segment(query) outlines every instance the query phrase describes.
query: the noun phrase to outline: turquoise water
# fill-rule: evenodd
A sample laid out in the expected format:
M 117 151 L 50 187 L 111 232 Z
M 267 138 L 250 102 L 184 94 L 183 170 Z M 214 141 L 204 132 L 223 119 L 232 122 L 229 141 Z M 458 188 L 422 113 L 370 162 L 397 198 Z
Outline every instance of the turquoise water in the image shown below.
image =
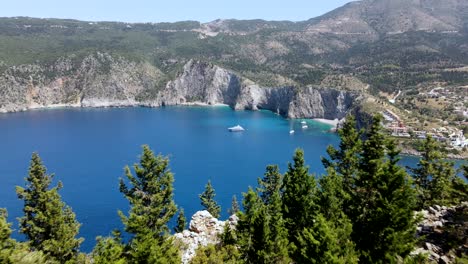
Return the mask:
M 189 217 L 200 208 L 198 194 L 202 192 L 208 179 L 212 181 L 217 193 L 217 199 L 222 206 L 223 217 L 227 217 L 232 195 L 237 195 L 240 201 L 242 191 L 246 191 L 249 185 L 256 186 L 256 177 L 261 177 L 267 164 L 279 164 L 283 172 L 296 147 L 305 148 L 305 156 L 313 171 L 321 173 L 323 169 L 320 162 L 320 156 L 325 154 L 326 145 L 338 143 L 336 135 L 327 133 L 329 126 L 310 121 L 308 130 L 301 130 L 301 122 L 287 120 L 269 112 L 233 111 L 226 107 L 168 107 L 162 108 L 61 109 L 33 111 L 0 115 L 0 207 L 6 207 L 9 212 L 9 220 L 14 223 L 13 228 L 18 229 L 16 218 L 21 215 L 22 203 L 16 197 L 15 186 L 23 185 L 32 151 L 38 151 L 50 173 L 55 173 L 55 179 L 63 182 L 64 187 L 61 191 L 64 201 L 72 207 L 82 225 L 80 234 L 86 239 L 81 249 L 88 252 L 95 243 L 95 236 L 108 235 L 113 229 L 122 227 L 116 210 L 126 211 L 129 205 L 118 190 L 118 179 L 123 176 L 124 165 L 136 163 L 142 144 L 149 144 L 154 151 L 170 156 L 171 168 L 175 175 L 175 199 L 178 205 L 184 208 Z M 239 124 L 248 130 L 242 133 L 229 133 L 227 128 Z M 295 134 L 289 135 L 290 128 L 297 130 Z
M 154 151 L 170 157 L 170 166 L 175 175 L 175 199 L 177 204 L 184 208 L 188 217 L 201 208 L 198 197 L 209 178 L 215 187 L 218 201 L 222 207 L 222 217 L 226 219 L 232 196 L 236 195 L 241 201 L 241 193 L 246 191 L 249 186 L 255 186 L 257 177 L 261 177 L 267 164 L 278 164 L 284 173 L 296 147 L 305 149 L 305 157 L 311 172 L 324 173 L 319 157 L 325 155 L 327 145 L 338 145 L 338 136 L 327 132 L 330 126 L 308 120 L 309 129 L 303 131 L 299 120 L 287 120 L 269 112 L 233 111 L 227 107 L 166 107 L 158 108 L 61 109 L 33 111 L 0 115 L 0 208 L 5 207 L 9 210 L 9 220 L 14 223 L 13 228 L 18 229 L 16 218 L 22 215 L 21 211 L 22 205 L 15 193 L 15 186 L 24 184 L 32 151 L 38 151 L 50 173 L 55 173 L 55 179 L 63 182 L 64 187 L 60 192 L 65 202 L 72 207 L 82 225 L 80 235 L 86 239 L 81 250 L 89 252 L 95 243 L 95 237 L 109 235 L 113 229 L 122 227 L 116 210 L 128 211 L 128 204 L 118 189 L 118 179 L 123 176 L 124 165 L 136 163 L 143 144 L 149 144 Z M 239 124 L 248 130 L 241 133 L 229 133 L 227 128 Z M 417 158 L 407 157 L 401 162 L 405 165 L 416 164 Z M 290 129 L 294 129 L 296 133 L 289 135 Z M 13 236 L 21 239 L 17 232 Z

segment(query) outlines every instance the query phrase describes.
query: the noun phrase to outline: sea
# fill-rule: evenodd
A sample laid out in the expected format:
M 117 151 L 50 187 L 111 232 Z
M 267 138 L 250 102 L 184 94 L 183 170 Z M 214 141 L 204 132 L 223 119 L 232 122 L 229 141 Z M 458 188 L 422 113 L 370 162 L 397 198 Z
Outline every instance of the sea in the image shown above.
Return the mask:
M 289 120 L 268 111 L 235 111 L 226 106 L 201 107 L 197 106 L 175 106 L 158 108 L 80 108 L 50 109 L 4 114 L 0 114 L 0 208 L 7 208 L 14 232 L 13 237 L 20 240 L 25 238 L 17 232 L 19 228 L 17 218 L 21 216 L 23 203 L 16 197 L 15 186 L 24 186 L 32 153 L 39 153 L 49 173 L 54 175 L 54 184 L 60 181 L 64 184 L 60 192 L 65 203 L 71 206 L 81 224 L 80 237 L 85 238 L 80 250 L 90 252 L 95 244 L 95 237 L 110 235 L 113 229 L 123 229 L 117 210 L 127 212 L 129 208 L 128 202 L 119 191 L 119 178 L 124 177 L 124 167 L 138 162 L 144 144 L 148 144 L 154 152 L 168 157 L 170 161 L 170 170 L 174 173 L 175 203 L 184 210 L 188 219 L 197 211 L 202 209 L 198 195 L 203 192 L 205 185 L 209 179 L 216 191 L 216 199 L 222 208 L 222 219 L 227 218 L 233 195 L 241 202 L 243 192 L 247 191 L 249 186 L 256 187 L 258 177 L 262 177 L 268 164 L 278 164 L 282 172 L 286 171 L 288 162 L 291 162 L 295 149 L 302 148 L 311 173 L 319 177 L 325 172 L 320 159 L 326 155 L 326 146 L 339 144 L 338 135 L 329 132 L 331 126 L 311 120 Z M 403 157 L 402 165 L 415 165 L 418 159 L 414 157 Z M 238 125 L 246 129 L 242 132 L 229 132 L 228 128 Z M 306 121 L 308 128 L 303 129 L 300 121 Z

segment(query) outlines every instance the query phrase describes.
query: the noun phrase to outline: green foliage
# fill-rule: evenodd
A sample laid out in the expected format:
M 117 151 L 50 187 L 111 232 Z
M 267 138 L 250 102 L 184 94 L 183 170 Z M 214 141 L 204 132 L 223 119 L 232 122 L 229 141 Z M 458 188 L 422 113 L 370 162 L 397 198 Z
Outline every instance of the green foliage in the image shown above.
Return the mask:
M 360 263 L 396 263 L 399 257 L 406 257 L 414 247 L 415 243 L 416 220 L 413 216 L 413 211 L 415 204 L 415 196 L 410 179 L 405 170 L 397 164 L 399 151 L 396 149 L 395 142 L 388 139 L 383 133 L 381 122 L 382 117 L 378 115 L 373 118 L 373 122 L 366 134 L 366 140 L 364 141 L 362 153 L 360 153 L 359 171 L 356 178 L 352 195 L 352 210 L 349 216 L 353 224 L 353 231 L 352 236 L 360 255 Z
M 124 246 L 122 243 L 119 232 L 114 232 L 114 237 L 97 237 L 96 239 L 97 243 L 91 254 L 95 264 L 105 264 L 109 263 L 116 264 L 122 264 L 126 263 L 123 253 L 124 253 Z
M 176 227 L 174 228 L 174 232 L 178 233 L 182 232 L 185 228 L 187 224 L 186 218 L 185 215 L 184 210 L 185 209 L 181 208 L 178 215 Z
M 50 188 L 53 176 L 46 174 L 46 170 L 38 154 L 33 153 L 28 176 L 26 179 L 26 189 L 18 186 L 16 190 L 19 198 L 24 200 L 24 204 L 23 211 L 25 215 L 19 219 L 21 228 L 20 232 L 26 235 L 32 249 L 41 251 L 52 258 L 60 262 L 65 262 L 71 260 L 77 256 L 80 243 L 84 240 L 75 238 L 79 231 L 80 224 L 76 221 L 75 216 L 71 208 L 65 205 L 62 201 L 58 191 L 63 185 L 59 182 L 56 187 Z
M 410 169 L 414 177 L 415 187 L 418 194 L 418 208 L 421 209 L 436 205 L 445 205 L 452 204 L 455 200 L 458 202 L 467 198 L 468 197 L 465 191 L 467 190 L 467 185 L 460 179 L 456 175 L 453 162 L 449 162 L 445 160 L 445 155 L 439 150 L 440 146 L 437 141 L 430 136 L 427 136 L 422 145 L 422 157 L 416 167 Z
M 343 227 L 334 226 L 333 222 L 327 220 L 319 213 L 315 218 L 312 227 L 304 229 L 298 237 L 298 244 L 301 256 L 301 263 L 315 263 L 319 264 L 324 263 L 333 263 L 339 264 L 358 263 L 358 258 L 354 251 L 354 245 L 349 239 L 351 231 L 351 226 L 348 221 Z
M 128 217 L 119 211 L 119 214 L 125 226 L 125 230 L 133 236 L 126 249 L 127 261 L 131 263 L 179 263 L 178 249 L 174 247 L 172 240 L 168 238 L 169 227 L 166 225 L 175 214 L 177 209 L 173 199 L 173 175 L 169 169 L 169 160 L 161 155 L 155 156 L 149 147 L 145 145 L 140 160 L 140 164 L 134 164 L 135 177 L 131 172 L 128 166 L 125 168 L 126 176 L 131 186 L 126 185 L 123 179 L 120 179 L 120 190 L 128 200 L 131 206 Z
M 321 185 L 323 194 L 321 197 L 322 201 L 321 208 L 329 208 L 325 216 L 330 217 L 330 213 L 333 214 L 340 212 L 349 213 L 351 204 L 350 203 L 352 196 L 352 191 L 354 187 L 354 182 L 358 172 L 359 166 L 359 154 L 362 150 L 362 131 L 358 131 L 356 128 L 356 120 L 352 115 L 348 115 L 342 127 L 338 131 L 341 140 L 340 142 L 339 149 L 335 149 L 332 145 L 327 148 L 327 152 L 330 157 L 330 160 L 322 158 L 322 162 L 327 170 L 329 176 L 322 180 Z M 331 199 L 334 198 L 335 200 L 326 201 L 327 199 Z M 328 185 L 337 185 L 336 188 Z M 326 193 L 328 192 L 337 192 L 335 193 Z
M 240 211 L 240 207 L 238 203 L 236 195 L 233 195 L 231 204 L 231 208 L 228 211 L 229 214 L 232 215 L 236 214 Z
M 304 154 L 302 150 L 298 149 L 295 153 L 293 159 L 293 164 L 289 163 L 287 172 L 285 173 L 282 188 L 283 195 L 282 198 L 282 210 L 286 228 L 288 231 L 289 237 L 288 239 L 291 244 L 293 251 L 297 251 L 293 258 L 300 256 L 297 247 L 299 246 L 297 239 L 300 233 L 306 228 L 311 226 L 317 207 L 315 203 L 316 185 L 314 177 L 310 175 L 304 161 Z
M 213 217 L 218 218 L 220 217 L 221 208 L 217 203 L 215 200 L 215 190 L 212 185 L 210 179 L 206 185 L 205 184 L 205 188 L 204 192 L 199 195 L 200 201 L 201 199 L 201 204 Z
M 200 247 L 197 249 L 195 257 L 189 262 L 192 264 L 236 264 L 243 263 L 238 250 L 236 246 L 230 245 L 225 246 L 217 245 L 209 245 L 204 247 Z
M 9 262 L 9 258 L 12 253 L 12 251 L 15 246 L 15 241 L 14 241 L 10 238 L 11 232 L 12 234 L 11 228 L 11 224 L 7 222 L 7 213 L 6 209 L 0 208 L 0 263 L 7 263 Z
M 350 202 L 349 198 L 350 194 L 345 190 L 343 185 L 344 177 L 338 175 L 331 167 L 327 169 L 327 175 L 320 179 L 320 189 L 318 193 L 318 203 L 320 208 L 320 212 L 314 220 L 314 224 L 312 228 L 304 231 L 310 235 L 305 237 L 305 241 L 308 242 L 318 259 L 325 261 L 331 261 L 328 263 L 356 263 L 358 259 L 358 255 L 355 249 L 355 245 L 351 237 L 352 229 L 352 225 L 351 221 L 346 214 L 346 209 Z M 310 234 L 316 234 L 315 243 L 311 243 Z M 334 258 L 328 258 L 328 254 L 332 254 Z M 317 241 L 321 244 L 317 247 Z M 303 244 L 302 248 L 305 248 Z
M 137 234 L 136 237 L 132 240 L 128 246 L 130 249 L 129 255 L 127 259 L 127 263 L 159 263 L 163 264 L 170 263 L 180 263 L 179 249 L 174 245 L 174 239 L 166 236 L 162 237 L 155 237 L 154 234 L 149 233 L 147 234 Z
M 244 201 L 243 201 L 245 213 L 239 213 L 240 218 L 237 228 L 239 238 L 238 242 L 242 256 L 248 263 L 289 263 L 290 261 L 288 250 L 288 244 L 289 244 L 287 231 L 282 213 L 281 188 L 282 180 L 282 176 L 279 172 L 278 166 L 274 165 L 268 165 L 263 179 L 258 179 L 258 187 L 255 192 L 251 187 L 248 192 L 244 195 Z

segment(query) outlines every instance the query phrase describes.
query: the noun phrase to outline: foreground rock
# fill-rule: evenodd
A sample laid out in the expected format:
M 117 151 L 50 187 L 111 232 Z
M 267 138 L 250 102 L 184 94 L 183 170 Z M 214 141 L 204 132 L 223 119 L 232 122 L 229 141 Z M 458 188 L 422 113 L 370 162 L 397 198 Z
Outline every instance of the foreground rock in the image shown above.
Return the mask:
M 192 217 L 189 226 L 189 230 L 185 230 L 181 233 L 177 233 L 173 236 L 185 245 L 182 249 L 182 263 L 188 263 L 193 258 L 198 247 L 202 246 L 206 246 L 210 244 L 216 244 L 220 242 L 220 236 L 224 231 L 225 226 L 228 225 L 234 229 L 237 224 L 238 219 L 237 216 L 233 215 L 226 221 L 221 221 L 213 217 L 207 210 L 196 212 Z
M 464 254 L 468 254 L 468 203 L 464 201 L 461 205 L 449 207 L 436 205 L 420 212 L 422 219 L 417 228 L 417 235 L 423 238 L 419 247 L 412 252 L 412 254 L 426 254 L 432 263 L 454 263 L 456 257 Z

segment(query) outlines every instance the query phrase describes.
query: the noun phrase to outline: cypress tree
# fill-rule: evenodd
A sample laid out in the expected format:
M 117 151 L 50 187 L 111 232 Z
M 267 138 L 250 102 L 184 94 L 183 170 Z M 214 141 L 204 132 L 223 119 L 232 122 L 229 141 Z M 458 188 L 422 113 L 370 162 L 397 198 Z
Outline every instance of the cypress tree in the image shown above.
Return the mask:
M 215 190 L 212 185 L 210 179 L 206 185 L 205 184 L 205 188 L 204 192 L 199 195 L 200 201 L 201 199 L 201 204 L 213 217 L 218 218 L 220 217 L 221 208 L 217 203 L 215 200 Z
M 233 195 L 231 204 L 231 208 L 228 211 L 229 214 L 232 215 L 237 214 L 240 210 L 240 209 L 237 199 L 236 195 Z
M 353 205 L 350 217 L 353 223 L 353 231 L 352 236 L 360 255 L 360 263 L 396 263 L 399 257 L 406 257 L 414 247 L 416 225 L 413 211 L 415 204 L 415 195 L 411 187 L 411 181 L 405 170 L 397 165 L 399 152 L 394 141 L 389 139 L 382 133 L 381 116 L 377 115 L 373 118 L 373 122 L 367 133 L 360 162 L 358 175 L 355 180 L 355 187 L 352 201 Z
M 301 253 L 297 251 L 298 242 L 297 239 L 299 235 L 305 228 L 310 227 L 313 221 L 315 212 L 317 211 L 317 207 L 315 203 L 316 185 L 314 177 L 309 174 L 308 169 L 305 165 L 304 160 L 304 154 L 302 150 L 298 149 L 295 153 L 293 159 L 293 164 L 289 163 L 287 172 L 285 174 L 282 186 L 282 212 L 285 222 L 285 226 L 288 231 L 289 235 L 288 239 L 292 248 L 293 254 L 293 258 L 296 262 Z
M 26 235 L 32 249 L 43 251 L 47 255 L 61 262 L 65 262 L 76 257 L 79 250 L 79 246 L 83 240 L 75 238 L 78 234 L 80 225 L 76 220 L 71 208 L 65 205 L 58 192 L 62 185 L 60 181 L 56 187 L 50 188 L 53 176 L 46 174 L 46 169 L 37 153 L 33 153 L 28 176 L 25 180 L 27 181 L 26 188 L 17 186 L 16 191 L 20 199 L 24 200 L 24 206 L 23 211 L 25 215 L 19 219 L 20 223 L 20 232 Z
M 444 161 L 445 155 L 439 150 L 440 146 L 435 139 L 430 136 L 427 136 L 423 143 L 421 154 L 423 155 L 415 168 L 409 168 L 413 175 L 418 196 L 418 209 L 422 209 L 436 204 L 443 205 L 450 204 L 451 188 L 452 183 L 457 180 L 453 162 Z
M 144 145 L 142 154 L 140 158 L 140 163 L 134 165 L 135 177 L 128 166 L 125 169 L 126 177 L 129 182 L 129 186 L 127 186 L 123 179 L 120 179 L 120 190 L 130 203 L 129 215 L 125 216 L 120 210 L 119 213 L 126 231 L 132 235 L 131 241 L 127 249 L 130 263 L 177 263 L 180 261 L 177 250 L 172 244 L 172 240 L 168 238 L 169 229 L 167 224 L 175 214 L 177 209 L 173 199 L 173 175 L 169 169 L 169 159 L 160 155 L 155 156 L 148 146 Z
M 181 208 L 178 215 L 176 227 L 174 228 L 174 232 L 178 233 L 182 232 L 185 228 L 187 223 L 183 208 Z

